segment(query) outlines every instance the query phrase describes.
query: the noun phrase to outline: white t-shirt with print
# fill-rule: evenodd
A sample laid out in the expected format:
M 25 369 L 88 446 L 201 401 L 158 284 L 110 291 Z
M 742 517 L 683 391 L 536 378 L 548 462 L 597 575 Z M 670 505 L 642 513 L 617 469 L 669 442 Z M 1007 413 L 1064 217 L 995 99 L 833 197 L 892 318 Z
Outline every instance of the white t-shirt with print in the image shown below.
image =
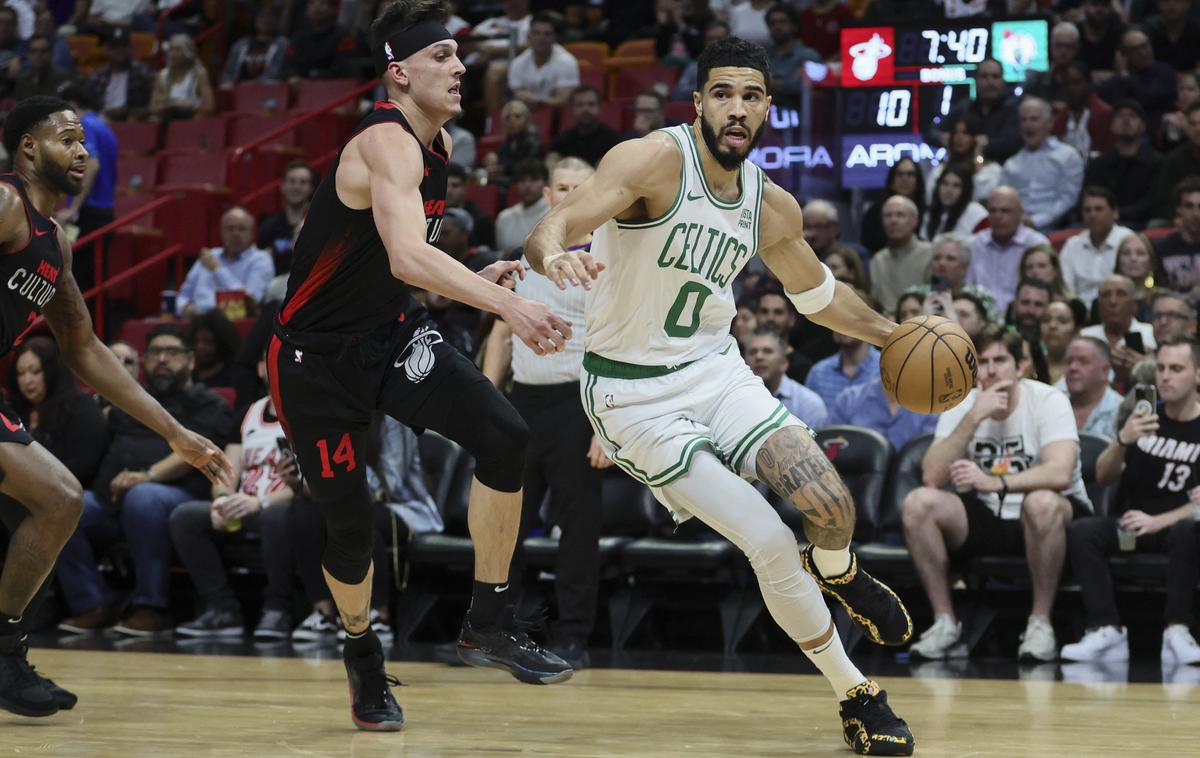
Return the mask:
M 968 445 L 966 455 L 985 471 L 995 475 L 1015 474 L 1041 464 L 1040 452 L 1043 447 L 1053 442 L 1064 440 L 1079 442 L 1073 410 L 1067 395 L 1052 386 L 1024 378 L 1019 386 L 1017 407 L 1005 420 L 988 419 L 980 424 Z M 935 433 L 936 440 L 950 436 L 974 405 L 980 391 L 975 388 L 962 403 L 940 416 Z M 981 493 L 980 500 L 1002 519 L 1018 519 L 1025 492 L 1009 493 L 1001 507 L 997 493 Z M 1089 502 L 1081 474 L 1081 466 L 1077 455 L 1071 483 L 1061 494 Z
M 574 56 L 561 45 L 555 43 L 549 58 L 544 65 L 538 66 L 534 59 L 532 48 L 528 49 L 520 54 L 510 63 L 508 71 L 508 85 L 511 90 L 526 89 L 542 99 L 551 97 L 557 89 L 564 87 L 577 87 L 580 83 L 579 65 Z

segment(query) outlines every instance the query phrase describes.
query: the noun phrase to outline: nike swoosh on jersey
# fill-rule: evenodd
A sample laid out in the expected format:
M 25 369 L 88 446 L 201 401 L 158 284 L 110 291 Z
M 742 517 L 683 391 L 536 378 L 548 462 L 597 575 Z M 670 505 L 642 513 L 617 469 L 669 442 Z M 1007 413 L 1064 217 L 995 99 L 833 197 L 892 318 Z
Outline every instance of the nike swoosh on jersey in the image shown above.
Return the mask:
M 703 194 L 692 195 L 689 190 L 687 194 L 687 199 L 690 201 L 699 200 L 704 198 Z
M 34 229 L 35 236 L 43 236 L 48 233 L 48 230 L 40 230 Z

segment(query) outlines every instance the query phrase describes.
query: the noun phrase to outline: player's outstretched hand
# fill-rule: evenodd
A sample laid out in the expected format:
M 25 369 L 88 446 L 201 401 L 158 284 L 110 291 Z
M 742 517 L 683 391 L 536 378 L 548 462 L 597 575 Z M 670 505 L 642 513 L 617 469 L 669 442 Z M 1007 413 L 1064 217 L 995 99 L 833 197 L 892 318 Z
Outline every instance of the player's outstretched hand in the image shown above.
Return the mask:
M 519 297 L 512 297 L 512 303 L 500 315 L 518 337 L 539 356 L 562 351 L 572 334 L 571 324 L 552 313 L 545 304 Z
M 564 252 L 549 256 L 543 263 L 547 277 L 558 286 L 560 290 L 565 290 L 568 284 L 575 286 L 582 284 L 585 289 L 591 290 L 591 281 L 596 279 L 605 266 L 602 262 L 596 262 L 588 252 Z
M 480 270 L 477 274 L 486 280 L 511 290 L 515 288 L 516 279 L 525 279 L 525 266 L 519 261 L 496 261 Z
M 178 434 L 168 441 L 173 451 L 195 468 L 202 472 L 211 482 L 232 488 L 235 483 L 232 465 L 221 450 L 208 439 L 192 431 L 181 428 Z

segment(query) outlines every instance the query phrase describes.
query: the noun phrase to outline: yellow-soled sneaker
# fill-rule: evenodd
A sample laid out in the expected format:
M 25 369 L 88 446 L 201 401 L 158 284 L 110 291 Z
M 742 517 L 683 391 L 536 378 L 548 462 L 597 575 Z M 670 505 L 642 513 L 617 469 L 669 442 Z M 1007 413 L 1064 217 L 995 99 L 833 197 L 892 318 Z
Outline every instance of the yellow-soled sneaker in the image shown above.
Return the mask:
M 905 721 L 896 716 L 888 704 L 886 694 L 875 681 L 869 680 L 847 691 L 847 700 L 840 701 L 840 711 L 845 741 L 856 754 L 863 755 L 886 756 L 911 756 L 915 748 L 915 740 Z
M 812 559 L 813 544 L 803 548 L 801 555 L 804 568 L 816 581 L 821 590 L 836 599 L 846 610 L 854 622 L 861 628 L 868 639 L 880 645 L 899 645 L 909 641 L 913 631 L 911 618 L 904 604 L 889 587 L 858 567 L 856 554 L 851 553 L 850 567 L 844 574 L 830 578 L 823 577 Z

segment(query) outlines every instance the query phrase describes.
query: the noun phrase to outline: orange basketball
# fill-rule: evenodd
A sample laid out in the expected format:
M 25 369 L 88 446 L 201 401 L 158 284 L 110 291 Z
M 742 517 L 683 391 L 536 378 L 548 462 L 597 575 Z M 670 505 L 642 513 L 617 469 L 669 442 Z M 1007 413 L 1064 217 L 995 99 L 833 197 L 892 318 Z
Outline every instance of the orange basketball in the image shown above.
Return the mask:
M 885 343 L 880 362 L 881 383 L 888 396 L 910 411 L 925 414 L 941 413 L 954 407 L 964 399 L 975 384 L 977 365 L 973 342 L 957 323 L 940 316 L 925 315 L 912 318 L 898 325 Z

